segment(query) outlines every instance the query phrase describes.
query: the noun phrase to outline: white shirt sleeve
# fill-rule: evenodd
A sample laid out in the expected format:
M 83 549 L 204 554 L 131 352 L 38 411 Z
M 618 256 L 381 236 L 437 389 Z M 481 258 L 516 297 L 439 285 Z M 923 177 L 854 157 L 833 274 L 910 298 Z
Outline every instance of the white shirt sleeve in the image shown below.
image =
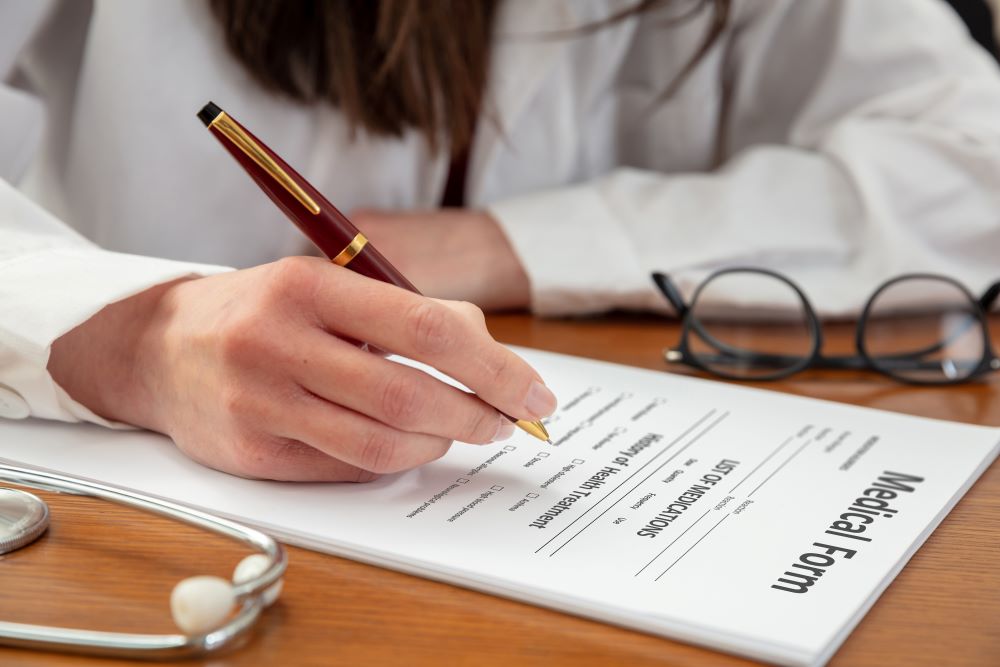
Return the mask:
M 223 267 L 201 265 L 109 252 L 98 248 L 21 194 L 9 182 L 20 178 L 40 144 L 45 111 L 43 102 L 29 92 L 6 82 L 15 74 L 13 65 L 20 51 L 52 11 L 55 3 L 13 0 L 0 5 L 0 222 L 0 418 L 22 418 L 30 415 L 67 421 L 85 420 L 110 425 L 64 392 L 46 370 L 52 342 L 89 318 L 106 305 L 179 277 L 209 274 L 227 270 Z
M 927 0 L 826 0 L 819 2 L 772 1 L 734 5 L 755 12 L 740 16 L 727 38 L 733 86 L 724 126 L 726 163 L 711 173 L 666 174 L 621 168 L 596 181 L 499 202 L 489 207 L 511 241 L 531 280 L 534 311 L 548 316 L 620 309 L 665 309 L 665 302 L 653 289 L 650 271 L 668 271 L 687 294 L 711 271 L 722 266 L 753 265 L 784 272 L 802 286 L 819 312 L 830 316 L 856 313 L 881 281 L 905 272 L 926 271 L 951 275 L 977 291 L 1000 277 L 1000 71 L 944 3 Z
M 208 275 L 228 270 L 222 267 L 180 262 L 105 251 L 85 240 L 4 182 L 0 180 L 0 417 L 16 418 L 30 416 L 69 421 L 83 420 L 108 425 L 105 421 L 71 398 L 55 382 L 47 370 L 51 344 L 62 335 L 88 319 L 105 306 L 138 293 L 153 286 L 185 276 Z

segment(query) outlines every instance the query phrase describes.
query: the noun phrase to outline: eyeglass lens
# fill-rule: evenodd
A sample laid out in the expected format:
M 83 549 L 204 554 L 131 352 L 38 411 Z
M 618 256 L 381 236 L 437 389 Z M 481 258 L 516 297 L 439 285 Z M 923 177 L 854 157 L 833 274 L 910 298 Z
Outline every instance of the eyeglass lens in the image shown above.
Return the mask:
M 869 306 L 863 332 L 863 345 L 873 364 L 882 371 L 899 378 L 919 382 L 949 382 L 966 378 L 978 368 L 985 353 L 985 344 L 977 305 L 963 289 L 947 280 L 928 277 L 913 277 L 889 284 L 876 295 Z
M 801 296 L 791 285 L 772 275 L 751 271 L 734 271 L 717 275 L 702 285 L 689 312 L 688 351 L 708 370 L 719 375 L 743 379 L 762 379 L 786 374 L 806 364 L 815 347 L 817 333 Z

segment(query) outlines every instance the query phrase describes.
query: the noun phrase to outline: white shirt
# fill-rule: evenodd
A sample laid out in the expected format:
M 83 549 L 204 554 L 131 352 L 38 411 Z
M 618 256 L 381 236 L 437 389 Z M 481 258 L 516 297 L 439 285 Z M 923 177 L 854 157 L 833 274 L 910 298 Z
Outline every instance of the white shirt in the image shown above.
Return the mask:
M 674 96 L 659 99 L 702 40 L 708 15 L 669 29 L 655 12 L 570 38 L 545 34 L 592 23 L 634 3 L 630 0 L 505 0 L 500 13 L 487 94 L 493 114 L 479 123 L 465 192 L 469 206 L 486 208 L 497 218 L 530 276 L 534 312 L 550 315 L 629 309 L 666 309 L 648 277 L 654 269 L 671 273 L 686 293 L 712 269 L 733 264 L 764 266 L 786 273 L 800 284 L 823 314 L 851 314 L 885 278 L 914 270 L 947 273 L 979 291 L 1000 274 L 1000 71 L 940 0 L 733 0 L 733 15 L 724 34 Z M 46 371 L 50 344 L 107 304 L 179 276 L 250 266 L 307 250 L 303 239 L 201 126 L 194 114 L 210 99 L 234 114 L 345 211 L 362 206 L 408 209 L 434 207 L 441 197 L 448 165 L 415 132 L 398 139 L 361 135 L 353 142 L 341 113 L 326 106 L 304 107 L 263 91 L 229 54 L 205 1 L 117 0 L 51 2 L 4 0 L 0 6 L 0 296 L 0 415 L 102 421 L 66 395 Z

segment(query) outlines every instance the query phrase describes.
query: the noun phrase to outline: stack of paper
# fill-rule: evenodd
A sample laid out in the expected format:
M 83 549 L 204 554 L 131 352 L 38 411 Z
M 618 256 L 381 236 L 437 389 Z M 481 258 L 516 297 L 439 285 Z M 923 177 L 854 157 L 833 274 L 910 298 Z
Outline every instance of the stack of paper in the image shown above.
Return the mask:
M 492 446 L 456 445 L 446 457 L 419 469 L 364 485 L 293 484 L 247 481 L 209 470 L 186 459 L 166 438 L 143 433 L 111 432 L 94 427 L 32 422 L 0 422 L 0 458 L 118 485 L 178 501 L 263 528 L 287 542 L 726 651 L 788 665 L 811 665 L 825 662 L 918 547 L 998 453 L 1000 429 L 929 420 L 521 349 L 563 402 L 548 424 L 555 445 L 540 443 L 523 434 Z

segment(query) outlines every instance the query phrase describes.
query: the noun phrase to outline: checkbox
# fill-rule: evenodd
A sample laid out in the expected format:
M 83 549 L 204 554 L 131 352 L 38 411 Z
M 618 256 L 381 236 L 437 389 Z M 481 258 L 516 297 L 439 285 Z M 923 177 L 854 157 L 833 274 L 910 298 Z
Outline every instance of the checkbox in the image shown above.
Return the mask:
M 505 487 L 501 485 L 494 485 L 490 488 L 494 491 L 502 491 Z
M 537 456 L 540 458 L 544 458 L 550 456 L 550 453 L 545 451 L 541 451 L 543 452 L 539 452 Z
M 511 445 L 503 446 L 503 450 L 509 452 L 516 450 L 516 446 Z
M 586 462 L 582 459 L 573 459 L 572 462 L 573 464 L 580 465 Z
M 469 482 L 469 479 L 465 478 L 458 478 L 455 483 L 461 484 L 465 484 Z
M 530 499 L 534 499 L 539 497 L 539 493 L 530 492 L 532 493 L 527 493 L 525 497 Z

